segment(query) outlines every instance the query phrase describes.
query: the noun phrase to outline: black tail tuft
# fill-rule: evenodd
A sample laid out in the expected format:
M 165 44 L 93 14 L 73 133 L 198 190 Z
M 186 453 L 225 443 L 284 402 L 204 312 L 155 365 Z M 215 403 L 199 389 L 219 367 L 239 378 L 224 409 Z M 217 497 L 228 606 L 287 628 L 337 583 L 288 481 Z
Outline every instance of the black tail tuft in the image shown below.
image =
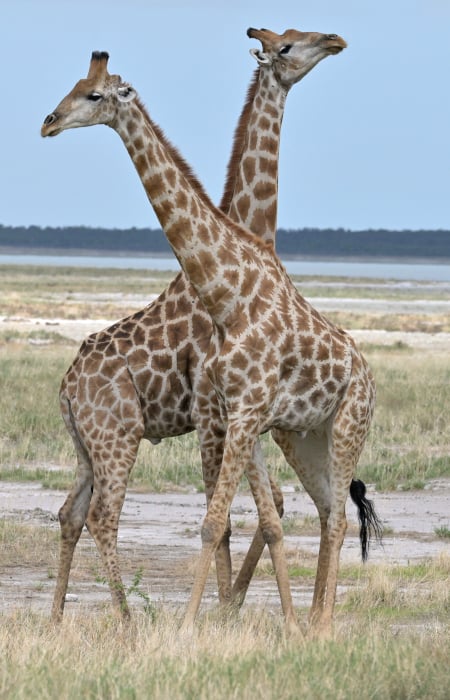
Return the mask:
M 365 563 L 368 557 L 369 545 L 372 534 L 380 544 L 382 541 L 383 527 L 381 521 L 374 510 L 373 502 L 365 497 L 366 489 L 364 482 L 359 480 L 352 480 L 350 487 L 350 494 L 353 501 L 358 509 L 358 514 L 360 525 L 360 538 L 362 554 L 362 559 Z

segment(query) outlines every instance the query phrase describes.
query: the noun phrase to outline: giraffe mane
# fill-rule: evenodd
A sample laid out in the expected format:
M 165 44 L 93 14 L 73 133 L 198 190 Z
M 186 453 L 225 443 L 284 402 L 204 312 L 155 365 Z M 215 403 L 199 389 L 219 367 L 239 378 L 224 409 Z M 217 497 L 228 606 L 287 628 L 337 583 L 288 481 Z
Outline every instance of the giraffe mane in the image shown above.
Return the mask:
M 227 168 L 227 173 L 226 180 L 222 197 L 219 207 L 223 212 L 227 213 L 230 209 L 236 183 L 239 165 L 245 144 L 246 131 L 258 82 L 259 74 L 259 68 L 257 68 L 249 85 L 247 92 L 246 100 L 234 132 L 233 144 L 231 153 Z
M 211 200 L 204 187 L 191 167 L 187 162 L 180 152 L 170 141 L 166 136 L 161 127 L 152 120 L 142 100 L 138 97 L 136 103 L 147 121 L 155 133 L 158 139 L 169 154 L 176 166 L 192 186 L 202 201 L 210 208 L 215 210 L 217 218 L 225 221 L 229 228 L 234 230 L 241 239 L 245 238 L 247 239 L 262 249 L 268 248 L 269 249 L 273 248 L 272 242 L 266 242 L 246 228 L 236 223 L 229 219 L 226 213 L 227 209 L 224 209 L 221 204 L 219 209 Z M 245 116 L 248 122 L 248 114 L 253 96 L 256 89 L 257 78 L 256 75 L 249 88 L 247 101 L 238 124 L 242 124 L 241 131 L 244 132 L 244 112 L 248 112 Z M 239 147 L 242 149 L 242 145 L 243 139 L 241 134 Z M 239 159 L 239 151 L 236 146 L 236 159 Z
M 210 206 L 214 206 L 199 179 L 192 168 L 181 154 L 177 147 L 173 145 L 165 134 L 162 128 L 152 120 L 145 106 L 139 97 L 136 102 L 158 139 L 170 155 L 176 166 L 189 181 L 192 185 L 200 197 Z

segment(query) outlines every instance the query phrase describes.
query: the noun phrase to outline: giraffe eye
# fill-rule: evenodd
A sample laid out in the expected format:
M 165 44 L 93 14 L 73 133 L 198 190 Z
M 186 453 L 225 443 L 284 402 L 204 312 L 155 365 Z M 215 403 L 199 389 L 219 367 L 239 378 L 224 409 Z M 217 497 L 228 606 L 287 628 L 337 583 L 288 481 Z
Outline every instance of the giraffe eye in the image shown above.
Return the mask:
M 279 50 L 279 55 L 284 55 L 288 54 L 293 45 L 289 44 L 284 46 Z
M 103 98 L 101 94 L 96 92 L 91 92 L 87 97 L 88 100 L 96 102 L 97 101 Z

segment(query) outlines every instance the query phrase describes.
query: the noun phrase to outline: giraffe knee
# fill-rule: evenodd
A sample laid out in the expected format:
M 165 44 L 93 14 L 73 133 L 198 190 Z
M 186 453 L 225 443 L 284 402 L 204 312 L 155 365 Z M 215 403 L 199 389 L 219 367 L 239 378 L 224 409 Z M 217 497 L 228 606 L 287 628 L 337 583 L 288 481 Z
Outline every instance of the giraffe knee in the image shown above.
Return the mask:
M 269 524 L 261 527 L 262 536 L 266 544 L 269 545 L 274 544 L 282 540 L 283 534 L 282 529 L 281 522 L 277 523 Z
M 80 535 L 85 522 L 83 517 L 61 508 L 58 514 L 62 540 L 70 541 L 78 539 Z
M 203 544 L 206 545 L 208 544 L 217 545 L 225 534 L 225 524 L 223 525 L 216 521 L 212 521 L 206 517 L 201 529 L 201 539 Z

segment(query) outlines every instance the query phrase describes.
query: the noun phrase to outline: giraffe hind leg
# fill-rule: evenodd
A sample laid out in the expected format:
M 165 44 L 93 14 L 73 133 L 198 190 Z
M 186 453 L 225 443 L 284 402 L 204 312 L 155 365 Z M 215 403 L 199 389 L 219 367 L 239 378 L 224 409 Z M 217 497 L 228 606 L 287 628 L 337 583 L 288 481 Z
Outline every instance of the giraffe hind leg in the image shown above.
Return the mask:
M 197 430 L 201 453 L 203 478 L 207 503 L 207 507 L 212 498 L 220 470 L 223 455 L 224 437 L 223 431 L 217 426 L 218 420 L 214 414 L 205 424 L 198 425 Z M 220 605 L 226 606 L 231 602 L 231 587 L 232 569 L 230 548 L 231 526 L 230 518 L 228 515 L 226 528 L 214 554 L 215 559 L 219 601 Z
M 51 617 L 55 623 L 62 619 L 72 561 L 75 549 L 85 523 L 91 499 L 93 480 L 92 467 L 85 452 L 78 452 L 78 464 L 76 480 L 64 504 L 59 512 L 59 518 L 61 533 L 58 570 Z
M 326 585 L 329 559 L 328 520 L 331 508 L 330 501 L 330 491 L 328 479 L 328 471 L 329 449 L 327 433 L 325 428 L 320 431 L 310 432 L 306 436 L 292 431 L 272 430 L 272 436 L 282 451 L 286 460 L 294 470 L 302 484 L 316 506 L 319 516 L 321 529 L 319 551 L 312 604 L 309 615 L 310 623 L 320 617 L 326 592 Z
M 111 594 L 114 610 L 119 617 L 127 619 L 130 615 L 126 597 L 126 591 L 122 580 L 117 549 L 117 542 L 119 521 L 125 497 L 129 474 L 136 458 L 139 442 L 126 446 L 117 441 L 111 452 L 117 454 L 118 449 L 122 448 L 122 457 L 118 459 L 111 459 L 101 463 L 96 463 L 94 467 L 94 487 L 86 523 L 88 530 L 94 540 L 102 560 Z

